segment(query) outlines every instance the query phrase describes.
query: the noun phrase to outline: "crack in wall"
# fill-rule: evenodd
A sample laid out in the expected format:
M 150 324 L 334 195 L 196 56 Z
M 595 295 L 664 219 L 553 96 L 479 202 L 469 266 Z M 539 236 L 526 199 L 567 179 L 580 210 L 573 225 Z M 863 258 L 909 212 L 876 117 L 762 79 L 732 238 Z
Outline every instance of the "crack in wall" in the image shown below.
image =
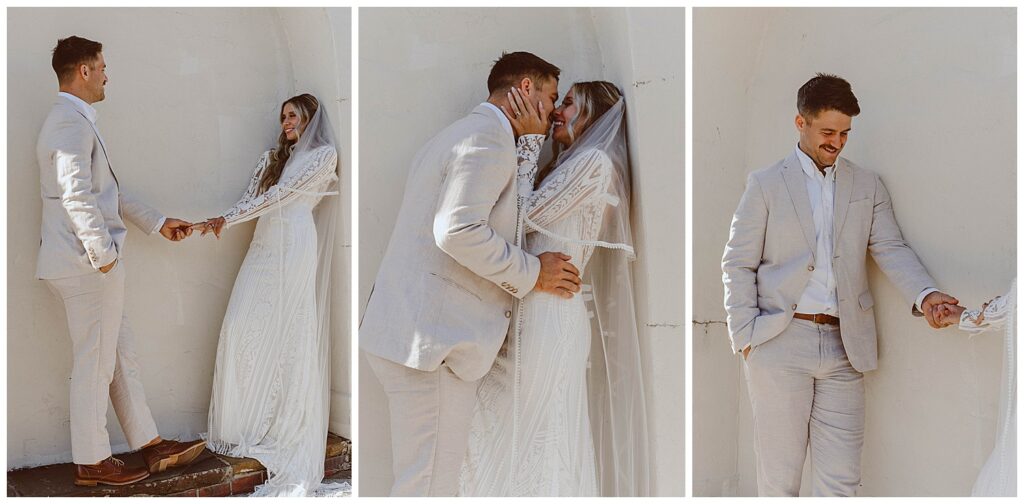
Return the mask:
M 703 330 L 706 336 L 709 332 L 710 325 L 718 324 L 727 325 L 727 321 L 715 320 L 706 320 L 702 321 L 698 320 L 693 320 L 692 324 L 696 326 L 703 326 Z

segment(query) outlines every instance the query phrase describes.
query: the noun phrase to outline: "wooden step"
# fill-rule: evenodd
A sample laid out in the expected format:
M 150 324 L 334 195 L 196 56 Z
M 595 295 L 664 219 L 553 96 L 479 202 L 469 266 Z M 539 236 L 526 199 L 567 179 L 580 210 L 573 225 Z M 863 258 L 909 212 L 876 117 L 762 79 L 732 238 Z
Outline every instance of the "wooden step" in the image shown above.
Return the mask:
M 8 472 L 8 496 L 225 496 L 251 493 L 254 487 L 264 482 L 266 477 L 266 470 L 257 460 L 246 458 L 237 458 L 220 455 L 205 450 L 198 458 L 186 467 L 170 469 L 134 484 L 122 486 L 99 485 L 94 487 L 82 487 L 73 485 L 74 465 L 67 463 L 14 470 Z M 325 479 L 338 479 L 351 478 L 351 441 L 329 433 L 325 456 Z M 141 454 L 137 453 L 116 455 L 130 466 L 143 466 Z

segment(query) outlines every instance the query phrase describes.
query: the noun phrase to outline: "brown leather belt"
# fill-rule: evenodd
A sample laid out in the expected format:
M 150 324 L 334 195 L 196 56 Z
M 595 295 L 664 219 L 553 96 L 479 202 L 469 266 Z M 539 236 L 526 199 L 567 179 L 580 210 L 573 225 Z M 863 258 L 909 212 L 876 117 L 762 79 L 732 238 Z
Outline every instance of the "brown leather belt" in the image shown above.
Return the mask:
M 826 324 L 839 326 L 840 322 L 840 318 L 821 313 L 815 314 L 794 313 L 794 318 L 811 321 L 818 324 Z

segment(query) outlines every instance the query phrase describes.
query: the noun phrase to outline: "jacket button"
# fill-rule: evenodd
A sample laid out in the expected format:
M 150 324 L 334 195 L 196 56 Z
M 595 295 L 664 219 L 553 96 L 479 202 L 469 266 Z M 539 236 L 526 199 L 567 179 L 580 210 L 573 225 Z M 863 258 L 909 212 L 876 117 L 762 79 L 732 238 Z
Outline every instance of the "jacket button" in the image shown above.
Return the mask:
M 505 317 L 509 319 L 511 318 L 511 311 L 506 311 L 505 313 Z
M 809 265 L 807 268 L 807 270 L 813 272 L 815 268 L 814 267 L 813 265 Z

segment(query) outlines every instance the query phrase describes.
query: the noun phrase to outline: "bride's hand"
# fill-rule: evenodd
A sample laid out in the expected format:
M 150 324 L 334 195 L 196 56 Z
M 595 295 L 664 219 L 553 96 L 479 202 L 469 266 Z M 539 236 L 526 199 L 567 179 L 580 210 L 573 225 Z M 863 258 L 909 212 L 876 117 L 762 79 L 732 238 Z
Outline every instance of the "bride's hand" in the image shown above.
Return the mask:
M 962 314 L 966 310 L 963 306 L 948 304 L 939 304 L 933 308 L 933 318 L 939 325 L 943 327 L 951 325 L 958 325 Z
M 212 231 L 214 233 L 215 237 L 219 239 L 222 230 L 226 222 L 225 217 L 215 217 L 207 220 L 207 221 L 195 224 L 194 226 L 201 229 L 201 237 Z
M 502 110 L 511 123 L 516 136 L 528 134 L 539 134 L 546 135 L 549 128 L 548 114 L 544 109 L 543 103 L 534 104 L 530 99 L 530 95 L 522 93 L 518 88 L 513 87 L 507 95 L 509 107 L 501 106 Z

